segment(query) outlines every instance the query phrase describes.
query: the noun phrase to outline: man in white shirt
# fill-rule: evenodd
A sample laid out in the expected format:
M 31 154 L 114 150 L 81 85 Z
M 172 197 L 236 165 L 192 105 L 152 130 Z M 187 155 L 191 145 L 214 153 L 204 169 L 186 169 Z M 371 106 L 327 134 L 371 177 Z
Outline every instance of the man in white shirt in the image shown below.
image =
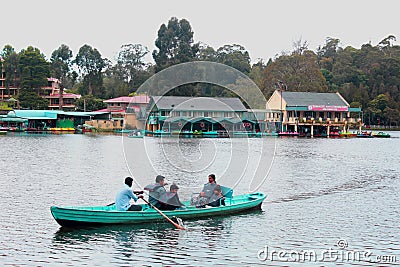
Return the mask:
M 143 196 L 141 195 L 137 196 L 136 197 L 131 188 L 133 182 L 133 178 L 129 177 L 125 177 L 125 183 L 123 189 L 117 194 L 115 204 L 118 211 L 141 211 L 143 206 L 139 205 L 130 204 L 130 200 L 132 199 L 136 202 L 139 198 L 143 198 Z

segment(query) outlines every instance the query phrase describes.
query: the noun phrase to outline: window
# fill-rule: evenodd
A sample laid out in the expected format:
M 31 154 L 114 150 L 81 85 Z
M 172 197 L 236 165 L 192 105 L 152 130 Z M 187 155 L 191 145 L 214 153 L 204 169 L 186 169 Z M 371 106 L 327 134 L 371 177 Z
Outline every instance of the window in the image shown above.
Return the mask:
M 327 112 L 327 118 L 331 118 L 332 117 L 332 113 L 331 112 Z
M 319 116 L 320 118 L 324 118 L 324 112 L 319 112 Z
M 162 110 L 161 112 L 161 116 L 169 116 L 170 115 L 170 111 Z
M 340 117 L 340 112 L 335 112 L 335 118 L 336 118 L 340 119 L 341 115 Z

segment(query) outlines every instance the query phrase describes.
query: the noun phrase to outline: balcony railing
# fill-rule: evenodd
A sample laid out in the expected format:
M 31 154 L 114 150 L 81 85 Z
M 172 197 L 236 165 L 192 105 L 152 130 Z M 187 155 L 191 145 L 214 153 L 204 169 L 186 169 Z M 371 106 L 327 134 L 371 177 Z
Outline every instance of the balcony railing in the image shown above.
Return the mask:
M 284 118 L 282 123 L 305 123 L 324 124 L 343 124 L 348 123 L 352 124 L 361 122 L 361 118 L 341 118 L 343 119 L 335 118 L 316 118 L 318 119 L 312 118 L 297 118 L 292 117 L 288 118 Z

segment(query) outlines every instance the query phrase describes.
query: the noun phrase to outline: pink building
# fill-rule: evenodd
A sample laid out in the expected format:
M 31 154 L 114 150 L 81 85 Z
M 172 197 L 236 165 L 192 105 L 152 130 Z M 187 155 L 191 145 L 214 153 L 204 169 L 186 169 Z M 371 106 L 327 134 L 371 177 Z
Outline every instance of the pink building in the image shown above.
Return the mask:
M 119 114 L 123 115 L 127 112 L 129 113 L 145 111 L 146 107 L 150 100 L 150 97 L 146 95 L 142 95 L 138 96 L 135 96 L 131 97 L 127 96 L 123 96 L 103 101 L 103 102 L 107 104 L 107 108 L 104 110 L 110 112 L 113 114 Z

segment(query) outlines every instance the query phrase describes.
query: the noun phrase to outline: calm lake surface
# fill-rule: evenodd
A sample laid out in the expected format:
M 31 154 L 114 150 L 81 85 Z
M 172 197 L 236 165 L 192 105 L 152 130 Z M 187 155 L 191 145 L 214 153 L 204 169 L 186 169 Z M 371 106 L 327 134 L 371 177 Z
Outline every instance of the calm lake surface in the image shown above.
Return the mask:
M 10 134 L 0 137 L 1 194 L 0 203 L 0 262 L 2 266 L 172 266 L 179 265 L 202 266 L 220 265 L 241 266 L 319 266 L 334 265 L 373 266 L 377 260 L 383 265 L 382 256 L 388 256 L 386 266 L 400 265 L 400 132 L 390 132 L 396 138 L 384 139 L 297 139 L 293 138 L 233 139 L 197 139 L 157 138 L 132 139 L 105 135 L 44 135 Z M 176 231 L 167 223 L 105 227 L 81 230 L 62 230 L 51 216 L 50 205 L 100 205 L 112 203 L 126 176 L 133 175 L 140 186 L 153 182 L 156 173 L 164 174 L 169 181 L 179 183 L 181 198 L 188 198 L 192 192 L 198 192 L 206 181 L 207 174 L 216 172 L 217 182 L 235 187 L 235 194 L 258 190 L 268 194 L 261 211 L 232 216 L 184 222 L 189 231 Z M 297 262 L 302 251 L 316 251 L 318 260 Z M 343 251 L 354 251 L 362 261 L 343 259 Z M 324 250 L 336 250 L 337 258 L 322 257 Z M 272 250 L 287 252 L 280 257 L 270 254 Z

